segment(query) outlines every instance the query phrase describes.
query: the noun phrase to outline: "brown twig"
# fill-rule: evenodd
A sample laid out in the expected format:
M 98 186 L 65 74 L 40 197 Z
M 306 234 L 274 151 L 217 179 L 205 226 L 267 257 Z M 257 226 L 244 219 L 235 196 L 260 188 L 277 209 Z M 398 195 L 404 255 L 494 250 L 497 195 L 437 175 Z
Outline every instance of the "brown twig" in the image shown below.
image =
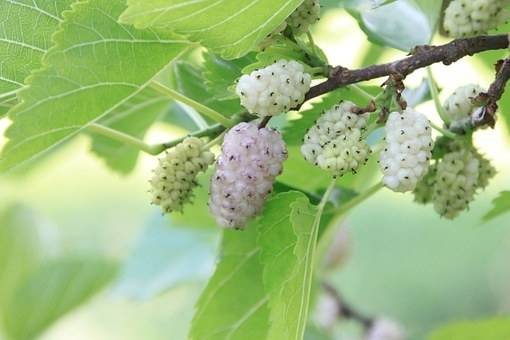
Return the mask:
M 495 122 L 495 116 L 498 109 L 498 102 L 502 97 L 504 93 L 506 85 L 510 78 L 510 58 L 498 61 L 496 65 L 496 74 L 494 82 L 490 86 L 487 92 L 479 95 L 475 100 L 485 104 L 484 105 L 473 119 L 473 124 L 476 126 L 488 125 L 494 128 Z
M 266 126 L 269 122 L 272 117 L 270 116 L 265 116 L 259 124 L 258 127 L 260 129 L 265 128 Z
M 322 286 L 324 290 L 334 298 L 337 304 L 338 308 L 338 317 L 346 318 L 355 320 L 361 323 L 365 328 L 365 329 L 369 329 L 374 323 L 374 319 L 367 316 L 363 315 L 359 312 L 347 304 L 343 300 L 338 291 L 330 284 L 326 282 L 322 282 Z
M 466 56 L 489 50 L 507 49 L 509 45 L 508 35 L 483 36 L 468 38 L 456 39 L 444 45 L 436 46 L 422 45 L 413 49 L 410 56 L 390 63 L 375 65 L 360 69 L 351 70 L 343 67 L 336 67 L 332 68 L 328 79 L 324 82 L 312 87 L 305 97 L 306 100 L 313 98 L 347 85 L 391 75 L 399 75 L 404 77 L 418 69 L 437 63 L 441 62 L 446 65 L 448 65 Z

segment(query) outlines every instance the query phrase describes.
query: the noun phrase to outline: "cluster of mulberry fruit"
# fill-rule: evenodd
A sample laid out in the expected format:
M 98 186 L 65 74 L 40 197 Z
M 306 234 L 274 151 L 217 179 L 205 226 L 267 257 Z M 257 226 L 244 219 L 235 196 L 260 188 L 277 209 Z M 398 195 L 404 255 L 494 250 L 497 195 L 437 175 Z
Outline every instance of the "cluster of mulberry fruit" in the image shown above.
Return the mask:
M 214 154 L 209 151 L 202 140 L 198 138 L 189 137 L 168 152 L 159 162 L 150 181 L 151 187 L 150 191 L 153 204 L 159 205 L 165 213 L 182 210 L 183 205 L 189 202 L 192 197 L 192 191 L 198 184 L 195 179 L 199 173 L 205 171 L 214 161 Z
M 510 0 L 453 0 L 446 9 L 444 15 L 444 21 L 443 25 L 446 33 L 450 36 L 455 37 L 468 37 L 487 33 L 488 31 L 496 28 L 507 21 L 509 17 L 509 12 L 506 7 L 510 4 Z
M 219 225 L 227 228 L 242 229 L 262 211 L 265 201 L 272 191 L 275 179 L 282 171 L 287 155 L 286 146 L 279 132 L 265 126 L 269 118 L 301 106 L 310 88 L 312 77 L 298 61 L 281 59 L 268 66 L 241 76 L 235 89 L 242 105 L 250 113 L 263 118 L 261 126 L 256 121 L 239 123 L 227 132 L 210 183 L 209 209 Z M 441 216 L 453 218 L 466 209 L 478 190 L 485 188 L 496 172 L 491 163 L 472 147 L 463 147 L 456 144 L 430 166 L 433 143 L 430 123 L 425 116 L 410 107 L 400 112 L 389 113 L 385 128 L 385 137 L 380 155 L 379 164 L 383 175 L 382 182 L 387 188 L 397 192 L 413 191 L 416 201 L 423 204 L 431 203 Z M 334 179 L 348 173 L 356 173 L 368 160 L 372 151 L 366 140 L 369 115 L 350 101 L 342 101 L 322 114 L 306 133 L 300 150 L 305 160 L 329 172 Z M 164 212 L 180 211 L 192 198 L 198 174 L 207 170 L 215 158 L 201 139 L 190 137 L 169 151 L 160 161 L 150 182 L 153 203 L 161 206 Z M 510 0 L 452 0 L 446 10 L 444 26 L 451 36 L 466 36 L 483 33 L 499 24 L 508 15 L 504 8 Z M 457 89 L 443 104 L 448 120 L 447 128 L 459 133 L 471 126 L 479 108 L 473 99 L 485 90 L 477 85 L 467 85 Z M 319 19 L 320 7 L 318 0 L 306 0 L 271 34 L 278 34 L 289 27 L 294 34 L 306 33 L 311 25 Z
M 244 228 L 249 220 L 260 213 L 267 197 L 272 191 L 274 179 L 282 172 L 282 165 L 287 157 L 286 147 L 279 132 L 268 128 L 260 128 L 253 123 L 241 123 L 231 129 L 225 136 L 221 154 L 216 163 L 216 170 L 211 179 L 209 207 L 211 212 L 215 217 L 218 224 L 223 227 L 240 229 Z
M 311 76 L 305 72 L 303 65 L 295 61 L 279 60 L 273 64 L 262 69 L 254 71 L 248 75 L 243 75 L 239 80 L 236 87 L 236 92 L 239 96 L 241 100 L 241 104 L 251 113 L 261 116 L 273 116 L 290 110 L 295 107 L 299 106 L 304 100 L 305 94 L 309 91 L 311 80 Z
M 368 114 L 354 114 L 352 110 L 356 107 L 354 103 L 346 101 L 339 104 L 324 113 L 308 131 L 305 136 L 301 150 L 304 157 L 307 161 L 320 167 L 321 168 L 330 172 L 335 176 L 341 176 L 347 172 L 351 172 L 355 173 L 359 167 L 365 164 L 371 151 L 369 146 L 363 138 L 363 133 L 366 127 Z
M 242 229 L 254 217 L 261 212 L 267 196 L 272 192 L 274 179 L 282 172 L 283 163 L 287 157 L 287 149 L 279 132 L 270 128 L 260 127 L 254 122 L 243 122 L 230 129 L 224 137 L 222 151 L 217 160 L 214 174 L 211 178 L 210 189 L 209 209 L 219 225 L 228 228 Z M 281 59 L 268 66 L 244 75 L 237 81 L 236 92 L 247 111 L 260 117 L 269 117 L 292 110 L 302 104 L 309 89 L 312 78 L 300 62 Z M 214 156 L 199 138 L 188 138 L 168 152 L 154 171 L 150 189 L 153 203 L 159 205 L 165 213 L 182 210 L 183 206 L 191 200 L 193 190 L 198 184 L 195 178 L 199 172 L 204 171 L 214 162 Z M 270 44 L 272 36 L 281 33 L 288 27 L 297 35 L 308 31 L 310 25 L 319 20 L 320 12 L 319 0 L 305 0 L 263 43 Z
M 401 192 L 412 191 L 428 170 L 432 147 L 433 145 L 432 141 L 430 123 L 424 115 L 410 108 L 402 112 L 392 112 L 389 116 L 385 127 L 386 133 L 384 149 L 381 152 L 379 164 L 384 175 L 383 182 L 385 186 L 394 191 Z

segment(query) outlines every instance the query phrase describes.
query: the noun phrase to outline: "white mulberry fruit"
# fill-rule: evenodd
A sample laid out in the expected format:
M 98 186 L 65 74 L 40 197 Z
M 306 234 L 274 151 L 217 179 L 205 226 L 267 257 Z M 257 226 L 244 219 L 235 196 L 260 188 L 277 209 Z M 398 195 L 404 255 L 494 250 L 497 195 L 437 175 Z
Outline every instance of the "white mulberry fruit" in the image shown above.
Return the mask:
M 233 127 L 225 136 L 221 154 L 216 163 L 216 170 L 211 179 L 209 206 L 211 212 L 220 226 L 239 229 L 244 227 L 249 220 L 260 213 L 267 197 L 272 191 L 274 179 L 282 172 L 282 164 L 287 157 L 286 147 L 279 132 L 268 128 L 259 128 L 255 122 L 247 123 L 243 122 Z
M 358 168 L 366 163 L 371 152 L 370 147 L 362 137 L 364 131 L 367 123 L 368 114 L 356 114 L 351 111 L 356 107 L 354 103 L 346 101 L 339 104 L 322 114 L 314 126 L 309 129 L 304 138 L 303 144 L 301 148 L 301 152 L 307 161 L 320 167 L 330 172 L 335 176 L 340 176 L 348 172 L 355 172 Z
M 474 153 L 468 150 L 464 149 L 463 150 L 452 152 L 445 155 L 439 163 L 437 168 L 436 181 L 433 188 L 433 194 L 432 198 L 436 212 L 445 218 L 452 219 L 456 217 L 459 213 L 468 208 L 469 204 L 474 198 L 478 184 L 479 176 L 480 162 Z
M 385 127 L 386 133 L 386 142 L 383 150 L 380 156 L 380 166 L 384 175 L 383 182 L 387 187 L 394 191 L 401 192 L 412 191 L 428 170 L 432 147 L 432 141 L 430 123 L 424 115 L 410 108 L 401 113 L 397 112 L 392 112 L 389 116 Z
M 450 120 L 449 127 L 454 130 L 463 130 L 471 124 L 475 112 L 477 108 L 471 99 L 475 98 L 481 93 L 486 91 L 476 84 L 467 84 L 469 85 L 462 86 L 456 89 L 445 101 L 443 105 L 445 112 Z
M 159 160 L 159 164 L 154 171 L 153 177 L 150 181 L 151 187 L 150 191 L 153 204 L 159 205 L 165 213 L 182 210 L 183 205 L 189 202 L 192 197 L 192 191 L 198 185 L 196 178 L 199 173 L 205 171 L 214 161 L 214 154 L 205 148 L 205 144 L 201 139 L 193 137 L 189 137 L 169 151 L 167 151 L 165 156 Z
M 306 94 L 310 88 L 311 78 L 310 74 L 304 72 L 304 66 L 295 61 L 279 60 L 273 64 L 262 69 L 256 70 L 248 75 L 243 75 L 239 80 L 236 87 L 236 92 L 239 96 L 241 100 L 241 104 L 251 113 L 261 116 L 273 116 L 290 110 L 303 102 Z
M 447 35 L 458 38 L 478 35 L 487 33 L 488 31 L 496 28 L 507 21 L 509 17 L 509 12 L 506 7 L 510 2 L 509 0 L 453 0 L 446 9 L 444 15 L 444 21 L 443 25 Z
M 393 320 L 385 318 L 377 318 L 374 323 L 369 330 L 367 335 L 366 340 L 403 340 L 407 339 L 406 332 L 400 324 Z
M 304 0 L 302 4 L 288 17 L 286 21 L 288 25 L 292 29 L 295 34 L 299 34 L 306 33 L 311 25 L 318 21 L 320 18 L 320 4 L 319 0 Z

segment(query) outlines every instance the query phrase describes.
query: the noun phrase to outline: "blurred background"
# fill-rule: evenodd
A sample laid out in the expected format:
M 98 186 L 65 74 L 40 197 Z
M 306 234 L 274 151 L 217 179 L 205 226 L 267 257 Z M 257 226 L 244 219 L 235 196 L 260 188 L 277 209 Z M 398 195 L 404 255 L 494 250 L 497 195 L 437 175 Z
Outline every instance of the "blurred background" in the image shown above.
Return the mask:
M 141 155 L 134 171 L 125 177 L 109 170 L 101 159 L 90 152 L 90 138 L 82 134 L 21 173 L 0 178 L 0 312 L 10 310 L 6 323 L 20 338 L 33 336 L 25 333 L 23 325 L 33 323 L 41 332 L 38 338 L 46 340 L 185 339 L 196 300 L 213 268 L 220 233 L 206 216 L 204 206 L 188 206 L 185 211 L 186 219 L 181 216 L 162 217 L 159 210 L 149 205 L 148 182 L 156 158 Z M 327 274 L 327 280 L 336 287 L 347 302 L 366 315 L 390 317 L 401 322 L 413 339 L 422 339 L 433 329 L 453 321 L 476 319 L 510 313 L 510 215 L 503 215 L 487 223 L 481 221 L 499 192 L 510 188 L 510 141 L 507 124 L 499 123 L 495 129 L 476 133 L 476 144 L 498 169 L 498 175 L 464 214 L 453 222 L 439 218 L 431 208 L 414 204 L 411 195 L 402 195 L 383 190 L 355 209 L 347 218 L 345 227 L 349 235 L 348 256 L 336 270 Z M 324 49 L 333 65 L 355 67 L 402 58 L 405 53 L 371 44 L 355 20 L 343 10 L 329 8 L 313 32 L 316 43 Z M 449 67 L 436 64 L 433 68 L 444 98 L 458 86 L 474 82 L 488 87 L 493 77 L 492 64 L 498 57 L 490 53 L 478 57 L 466 58 Z M 152 142 L 165 141 L 186 134 L 186 129 L 161 120 L 149 130 L 146 140 Z M 408 87 L 418 87 L 426 74 L 420 70 L 405 80 Z M 439 123 L 432 103 L 428 101 L 417 108 Z M 0 120 L 0 133 L 8 126 L 8 119 Z M 434 43 L 447 42 L 438 37 Z M 338 340 L 344 332 L 338 329 Z

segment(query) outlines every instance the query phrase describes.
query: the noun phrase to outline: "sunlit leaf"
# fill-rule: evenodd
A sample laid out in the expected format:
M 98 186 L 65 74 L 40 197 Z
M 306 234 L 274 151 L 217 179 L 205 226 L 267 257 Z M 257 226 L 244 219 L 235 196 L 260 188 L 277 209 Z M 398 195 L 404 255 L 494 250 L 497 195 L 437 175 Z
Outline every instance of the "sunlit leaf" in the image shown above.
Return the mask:
M 341 2 L 344 6 L 353 7 L 360 9 L 368 10 L 369 9 L 375 9 L 377 8 L 391 3 L 396 1 L 398 0 L 336 0 L 337 2 Z
M 17 100 L 16 95 L 15 93 L 11 94 L 7 94 L 7 95 L 0 98 L 0 119 L 4 117 L 10 109 L 11 109 L 17 104 Z
M 243 109 L 240 105 L 240 101 L 237 96 L 232 100 L 220 100 L 208 89 L 202 70 L 188 62 L 182 61 L 178 61 L 172 65 L 173 75 L 172 73 L 173 86 L 178 92 L 203 104 L 225 115 L 231 115 L 243 111 Z
M 202 44 L 227 59 L 232 59 L 240 57 L 247 53 L 255 47 L 293 12 L 303 0 L 260 0 L 256 1 L 248 0 L 128 0 L 128 8 L 120 18 L 121 22 L 133 24 L 139 28 L 156 28 L 183 34 L 191 40 Z
M 143 140 L 148 129 L 160 118 L 165 114 L 169 107 L 171 101 L 151 88 L 145 88 L 141 92 L 124 103 L 97 123 L 125 133 L 129 135 Z M 92 146 L 92 151 L 102 158 L 110 168 L 123 174 L 127 174 L 133 170 L 136 164 L 140 151 L 134 147 L 96 134 L 92 134 L 93 141 Z
M 319 227 L 316 207 L 310 205 L 307 198 L 301 193 L 289 192 L 276 196 L 268 202 L 263 218 L 259 219 L 258 228 L 260 233 L 258 242 L 261 249 L 261 259 L 264 269 L 263 278 L 269 297 L 271 327 L 267 339 L 302 339 L 307 325 L 314 268 L 313 260 Z
M 262 267 L 259 261 L 259 249 L 256 243 L 257 231 L 253 226 L 249 226 L 243 231 L 224 230 L 219 262 L 214 273 L 197 304 L 190 335 L 190 339 L 197 340 L 207 339 L 212 340 L 258 340 L 266 338 L 269 325 L 269 311 L 267 306 L 268 298 L 262 282 Z
M 203 54 L 204 60 L 204 70 L 203 75 L 205 79 L 205 82 L 209 90 L 219 100 L 233 100 L 240 101 L 234 91 L 229 90 L 235 85 L 235 81 L 242 75 L 242 69 L 256 61 L 255 53 L 248 54 L 241 58 L 232 60 L 226 60 L 208 51 Z
M 0 58 L 1 62 L 0 73 L 0 117 L 11 107 L 6 107 L 5 99 L 12 99 L 17 91 L 24 86 L 25 79 L 31 71 L 39 68 L 41 64 L 41 59 L 45 52 L 52 46 L 51 35 L 56 31 L 59 24 L 62 20 L 61 14 L 63 10 L 68 9 L 73 0 L 35 0 L 31 1 L 21 0 L 0 0 Z
M 0 161 L 0 170 L 6 170 L 38 156 L 79 132 L 90 123 L 104 117 L 115 110 L 141 91 L 162 68 L 186 49 L 187 43 L 171 35 L 158 33 L 153 30 L 143 31 L 136 30 L 132 27 L 120 25 L 114 19 L 125 9 L 124 0 L 90 0 L 76 3 L 72 6 L 73 10 L 65 12 L 61 30 L 53 37 L 57 45 L 44 58 L 45 68 L 33 74 L 28 82 L 30 86 L 20 92 L 22 102 L 11 111 L 14 121 L 5 134 L 10 140 L 3 151 Z
M 303 49 L 295 43 L 285 38 L 276 36 L 273 40 L 271 44 L 263 49 L 261 52 L 257 53 L 256 62 L 250 64 L 243 68 L 243 73 L 247 74 L 257 69 L 263 68 L 274 63 L 275 61 L 283 59 L 288 60 L 294 60 L 299 62 L 304 65 L 306 70 L 307 60 L 307 55 Z

